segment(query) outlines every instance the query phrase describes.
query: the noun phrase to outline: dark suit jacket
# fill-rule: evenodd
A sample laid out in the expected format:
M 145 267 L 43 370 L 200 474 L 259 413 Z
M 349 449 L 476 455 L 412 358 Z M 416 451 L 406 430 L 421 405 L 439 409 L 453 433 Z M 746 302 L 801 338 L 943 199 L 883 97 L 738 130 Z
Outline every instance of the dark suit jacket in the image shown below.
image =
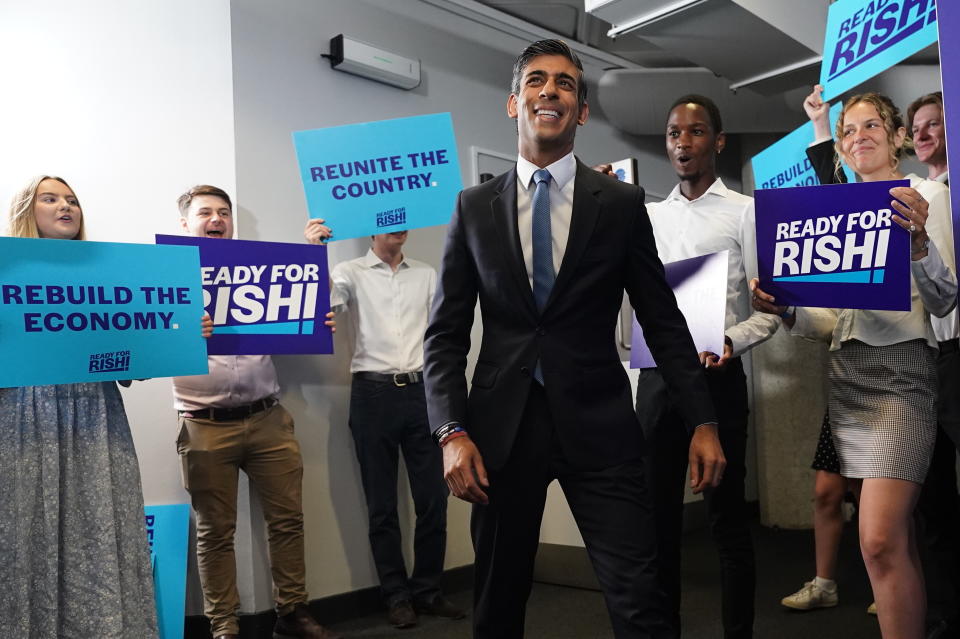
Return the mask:
M 689 428 L 715 419 L 698 356 L 671 289 L 667 286 L 644 205 L 643 190 L 596 172 L 578 161 L 571 223 L 566 251 L 549 300 L 542 313 L 537 311 L 524 262 L 517 228 L 516 169 L 460 193 L 449 228 L 433 307 L 424 342 L 426 392 L 431 430 L 453 420 L 462 424 L 478 446 L 487 467 L 496 470 L 507 461 L 523 413 L 537 360 L 541 363 L 545 390 L 562 450 L 570 463 L 582 470 L 606 468 L 641 456 L 644 442 L 635 414 L 628 380 L 615 345 L 615 325 L 626 289 L 656 361 L 677 397 Z M 479 296 L 483 336 L 469 398 L 464 374 L 476 301 Z
M 822 185 L 847 183 L 846 175 L 842 169 L 838 169 L 835 164 L 836 156 L 833 139 L 821 142 L 806 149 L 806 154 L 818 179 Z

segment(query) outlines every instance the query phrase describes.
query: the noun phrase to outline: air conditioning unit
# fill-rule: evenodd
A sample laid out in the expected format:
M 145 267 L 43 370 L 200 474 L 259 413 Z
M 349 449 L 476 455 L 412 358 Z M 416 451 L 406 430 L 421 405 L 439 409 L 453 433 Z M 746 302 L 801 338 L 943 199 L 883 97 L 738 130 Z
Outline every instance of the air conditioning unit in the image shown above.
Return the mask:
M 421 81 L 419 60 L 409 59 L 340 34 L 330 40 L 330 53 L 327 57 L 330 61 L 332 68 L 404 89 L 409 90 L 419 86 Z

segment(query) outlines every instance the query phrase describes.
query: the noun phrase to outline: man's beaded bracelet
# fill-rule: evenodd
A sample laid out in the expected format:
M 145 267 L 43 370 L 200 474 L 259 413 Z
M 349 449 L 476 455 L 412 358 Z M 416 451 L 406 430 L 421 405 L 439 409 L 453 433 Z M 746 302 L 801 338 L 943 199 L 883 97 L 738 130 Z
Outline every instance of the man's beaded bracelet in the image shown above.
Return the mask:
M 455 422 L 448 422 L 437 429 L 433 434 L 434 439 L 438 446 L 442 446 L 445 439 L 452 434 L 460 432 L 466 434 L 465 429 L 459 424 Z

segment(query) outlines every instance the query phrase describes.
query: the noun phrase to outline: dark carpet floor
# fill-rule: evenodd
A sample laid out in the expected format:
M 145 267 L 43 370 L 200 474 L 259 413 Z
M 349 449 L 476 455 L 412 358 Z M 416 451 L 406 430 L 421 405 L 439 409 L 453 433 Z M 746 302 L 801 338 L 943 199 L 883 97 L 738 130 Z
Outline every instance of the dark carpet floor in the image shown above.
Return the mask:
M 764 528 L 754 526 L 758 575 L 755 639 L 874 639 L 880 637 L 876 619 L 865 612 L 872 599 L 868 581 L 858 550 L 855 528 L 849 524 L 841 547 L 838 579 L 840 603 L 836 608 L 806 612 L 791 611 L 780 605 L 780 598 L 798 589 L 814 572 L 812 531 L 787 531 Z M 601 594 L 594 591 L 536 583 L 527 609 L 526 638 L 531 639 L 605 639 L 613 637 Z M 706 530 L 685 534 L 683 571 L 684 587 L 682 613 L 685 639 L 721 639 L 718 564 L 716 553 Z M 467 639 L 471 636 L 469 620 L 457 621 L 423 618 L 417 627 L 406 630 L 395 630 L 387 626 L 383 614 L 334 625 L 350 638 Z M 470 592 L 449 593 L 451 601 L 466 608 L 470 607 Z

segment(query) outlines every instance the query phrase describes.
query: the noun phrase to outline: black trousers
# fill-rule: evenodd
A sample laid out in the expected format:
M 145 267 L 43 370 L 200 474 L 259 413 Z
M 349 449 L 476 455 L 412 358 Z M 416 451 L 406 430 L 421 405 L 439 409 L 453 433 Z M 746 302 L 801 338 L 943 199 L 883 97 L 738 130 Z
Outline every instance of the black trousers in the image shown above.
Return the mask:
M 424 386 L 420 383 L 399 387 L 390 382 L 380 382 L 353 378 L 349 421 L 359 463 L 369 518 L 369 538 L 383 596 L 388 605 L 401 600 L 415 599 L 429 601 L 439 594 L 446 546 L 446 513 L 448 492 L 443 476 L 441 452 L 431 437 L 427 419 Z M 398 455 L 403 453 L 416 515 L 414 538 L 414 566 L 409 578 L 404 561 L 397 507 Z
M 656 558 L 652 511 L 640 450 L 636 462 L 590 471 L 572 468 L 563 456 L 543 389 L 533 383 L 512 453 L 503 468 L 489 474 L 489 505 L 474 505 L 471 528 L 475 551 L 474 632 L 475 639 L 516 639 L 524 636 L 525 609 L 530 590 L 547 488 L 552 479 L 558 479 L 577 523 L 604 595 L 616 639 L 663 639 L 670 636 L 663 614 L 664 597 L 656 582 Z M 537 637 L 550 636 L 546 629 L 532 629 L 531 634 Z
M 958 496 L 956 469 L 958 443 L 951 439 L 950 434 L 960 432 L 960 352 L 957 348 L 957 341 L 941 343 L 938 359 L 939 400 L 938 407 L 938 432 L 932 460 L 920 497 L 917 508 L 920 548 L 928 599 L 927 622 L 930 626 L 944 620 L 953 626 L 954 634 L 949 637 L 960 636 L 960 549 L 958 545 L 960 526 L 960 500 Z
M 739 358 L 733 358 L 723 370 L 708 372 L 707 379 L 718 420 L 719 438 L 728 464 L 719 487 L 704 492 L 711 534 L 720 556 L 722 621 L 725 639 L 746 639 L 752 637 L 755 593 L 755 561 L 744 496 L 747 418 L 748 412 L 745 375 Z M 667 595 L 668 619 L 673 627 L 674 637 L 680 637 L 681 561 L 682 519 L 690 437 L 673 403 L 683 398 L 670 398 L 664 382 L 657 369 L 644 369 L 640 374 L 637 397 L 637 411 L 648 443 L 650 484 L 654 500 L 661 585 Z

